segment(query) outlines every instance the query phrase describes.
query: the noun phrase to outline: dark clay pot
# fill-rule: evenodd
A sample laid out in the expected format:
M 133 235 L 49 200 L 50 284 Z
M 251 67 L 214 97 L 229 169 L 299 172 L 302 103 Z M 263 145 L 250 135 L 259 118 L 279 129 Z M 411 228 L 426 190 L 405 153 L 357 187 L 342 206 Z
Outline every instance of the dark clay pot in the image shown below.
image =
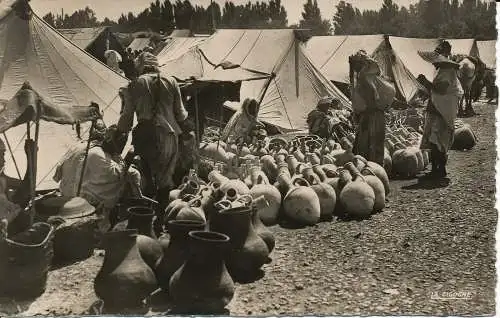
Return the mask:
M 137 244 L 137 230 L 112 231 L 103 235 L 103 244 L 105 251 L 105 255 L 103 264 L 94 281 L 94 289 L 97 296 L 104 301 L 104 305 L 107 309 L 114 308 L 136 308 L 141 307 L 142 300 L 151 294 L 157 287 L 157 282 L 154 274 L 150 267 L 145 263 L 140 254 Z
M 269 250 L 266 244 L 255 230 L 252 221 L 252 209 L 249 207 L 241 207 L 225 209 L 215 214 L 210 224 L 210 230 L 224 234 L 230 237 L 230 250 L 226 262 L 229 272 L 235 281 L 244 282 L 254 280 L 255 276 L 260 274 L 260 268 L 265 264 L 270 262 L 269 256 Z
M 154 239 L 157 239 L 156 235 L 153 229 L 153 218 L 155 217 L 155 213 L 153 209 L 147 207 L 139 206 L 135 206 L 128 208 L 129 219 L 128 220 L 127 229 L 137 229 L 138 234 L 148 236 Z
M 134 229 L 138 231 L 137 239 L 137 243 L 141 256 L 151 269 L 155 269 L 163 255 L 163 251 L 159 242 L 157 241 L 155 233 L 153 229 L 153 219 L 155 215 L 153 209 L 146 207 L 135 206 L 128 209 L 129 217 L 127 229 Z
M 213 315 L 222 313 L 232 299 L 234 295 L 235 288 L 233 280 L 228 272 L 224 261 L 229 247 L 230 238 L 224 234 L 213 232 L 193 231 L 189 233 L 189 252 L 185 262 L 173 275 L 170 281 L 170 293 L 172 297 L 174 305 L 174 311 L 179 314 L 196 314 Z
M 275 246 L 275 238 L 271 231 L 264 225 L 259 216 L 258 211 L 257 209 L 253 209 L 252 214 L 252 223 L 255 230 L 258 236 L 264 241 L 268 248 L 270 254 L 272 252 Z
M 162 240 L 160 242 L 164 241 L 167 245 L 162 245 L 163 253 L 163 257 L 157 265 L 155 270 L 158 282 L 160 286 L 164 291 L 168 291 L 171 276 L 180 268 L 186 259 L 188 247 L 188 233 L 191 231 L 201 231 L 205 229 L 205 223 L 200 221 L 182 220 L 170 220 L 167 225 L 170 240 L 166 241 Z

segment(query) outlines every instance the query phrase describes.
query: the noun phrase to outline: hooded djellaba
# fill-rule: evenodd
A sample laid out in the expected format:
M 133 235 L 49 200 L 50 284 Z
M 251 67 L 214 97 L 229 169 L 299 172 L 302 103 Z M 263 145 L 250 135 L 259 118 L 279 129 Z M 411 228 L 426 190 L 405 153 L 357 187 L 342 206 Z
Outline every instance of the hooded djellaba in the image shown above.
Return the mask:
M 172 77 L 160 76 L 157 58 L 152 53 L 144 52 L 137 59 L 137 69 L 139 76 L 126 87 L 121 90 L 122 110 L 118 125 L 119 131 L 127 133 L 132 129 L 134 114 L 136 115 L 138 124 L 132 130 L 132 143 L 135 153 L 140 156 L 143 176 L 146 182 L 145 196 L 156 197 L 161 205 L 165 204 L 170 190 L 175 187 L 173 178 L 179 151 L 178 146 L 180 134 L 189 134 L 192 129 L 187 120 L 188 114 L 183 103 L 179 86 L 176 80 Z
M 433 64 L 436 70 L 433 81 L 429 81 L 424 75 L 420 74 L 417 79 L 426 89 L 430 97 L 426 111 L 424 130 L 420 148 L 432 151 L 430 158 L 432 166 L 432 170 L 425 178 L 442 178 L 446 177 L 447 153 L 453 143 L 454 129 L 454 125 L 460 100 L 464 92 L 458 78 L 458 74 L 459 64 L 454 62 L 447 57 L 451 51 L 451 45 L 446 41 L 442 41 L 433 52 L 417 52 L 426 61 Z
M 241 107 L 231 118 L 225 127 L 222 133 L 222 140 L 229 143 L 241 141 L 250 142 L 251 134 L 255 128 L 259 125 L 257 118 L 259 105 L 257 100 L 248 98 L 243 102 Z

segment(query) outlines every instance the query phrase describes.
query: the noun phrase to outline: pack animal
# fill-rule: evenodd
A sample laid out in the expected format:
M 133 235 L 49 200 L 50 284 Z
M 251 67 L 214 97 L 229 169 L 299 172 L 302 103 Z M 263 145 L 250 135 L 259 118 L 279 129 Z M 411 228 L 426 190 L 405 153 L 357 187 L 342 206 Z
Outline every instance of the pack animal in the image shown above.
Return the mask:
M 459 64 L 458 77 L 464 91 L 464 94 L 461 99 L 459 105 L 458 116 L 462 117 L 466 115 L 474 115 L 475 113 L 472 107 L 472 103 L 473 99 L 472 92 L 473 83 L 475 82 L 477 73 L 476 74 L 477 69 L 475 61 L 471 57 L 462 55 L 453 56 L 453 60 Z

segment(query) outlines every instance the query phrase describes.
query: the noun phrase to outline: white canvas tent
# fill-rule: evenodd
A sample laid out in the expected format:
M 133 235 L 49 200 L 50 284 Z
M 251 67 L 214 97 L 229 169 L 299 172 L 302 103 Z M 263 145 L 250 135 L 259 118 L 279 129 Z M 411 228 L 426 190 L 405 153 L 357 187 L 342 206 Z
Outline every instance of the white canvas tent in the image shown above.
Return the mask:
M 306 44 L 307 50 L 312 61 L 329 80 L 342 83 L 349 83 L 349 68 L 348 57 L 363 49 L 370 55 L 374 54 L 379 47 L 384 43 L 384 35 L 341 35 L 339 36 L 316 36 L 311 38 Z
M 35 91 L 50 103 L 63 109 L 78 106 L 88 106 L 92 102 L 99 104 L 104 113 L 104 119 L 107 124 L 116 123 L 122 105 L 117 91 L 121 87 L 127 85 L 128 81 L 65 38 L 32 12 L 28 17 L 24 17 L 11 6 L 21 7 L 24 5 L 29 8 L 25 1 L 2 1 L 0 8 L 0 45 L 3 49 L 0 54 L 0 118 L 5 110 L 6 102 L 11 100 L 27 80 Z M 76 135 L 70 126 L 41 121 L 38 157 L 37 180 L 37 189 L 44 189 L 56 187 L 52 177 L 55 166 L 68 149 L 77 142 Z M 24 151 L 24 140 L 26 136 L 26 126 L 22 124 L 7 131 L 7 138 L 13 149 L 14 155 L 23 175 L 26 164 L 26 157 Z M 7 156 L 6 173 L 12 176 L 17 175 L 12 159 Z
M 496 40 L 491 40 L 489 41 L 477 41 L 477 45 L 480 59 L 485 63 L 488 68 L 492 69 L 496 69 Z
M 136 38 L 131 42 L 127 48 L 127 49 L 131 49 L 132 51 L 139 50 L 143 50 L 150 45 L 151 41 L 152 40 L 148 37 L 141 38 L 139 37 L 137 38 Z
M 288 29 L 284 30 L 239 30 L 221 29 L 203 42 L 176 59 L 169 61 L 161 67 L 161 71 L 167 75 L 172 75 L 183 80 L 193 77 L 209 76 L 212 80 L 242 80 L 240 94 L 241 100 L 248 97 L 255 98 L 262 101 L 259 112 L 259 119 L 269 124 L 274 125 L 286 131 L 307 129 L 306 118 L 308 113 L 314 108 L 321 97 L 328 95 L 338 98 L 345 107 L 350 107 L 350 102 L 336 87 L 327 80 L 313 64 L 305 50 L 301 31 Z M 225 70 L 217 66 L 223 62 L 229 62 L 239 67 Z M 234 110 L 239 109 L 240 103 L 225 103 Z M 261 78 L 249 76 L 248 72 L 260 74 Z M 272 75 L 270 79 L 263 74 Z
M 187 52 L 194 47 L 202 43 L 206 38 L 202 37 L 175 37 L 167 39 L 164 48 L 157 54 L 158 62 L 160 66 L 178 58 Z

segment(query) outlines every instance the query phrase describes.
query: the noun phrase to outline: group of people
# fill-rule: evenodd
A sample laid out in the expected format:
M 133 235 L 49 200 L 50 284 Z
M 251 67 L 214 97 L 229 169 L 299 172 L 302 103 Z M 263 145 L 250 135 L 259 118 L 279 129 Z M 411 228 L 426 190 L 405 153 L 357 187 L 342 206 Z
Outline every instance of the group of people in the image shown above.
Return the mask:
M 128 47 L 125 52 L 124 56 L 121 56 L 117 51 L 113 50 L 105 50 L 104 56 L 106 60 L 106 64 L 112 69 L 131 80 L 135 79 L 138 76 L 137 71 L 137 65 L 138 59 L 144 52 L 153 53 L 154 48 L 148 45 L 146 48 L 138 50 L 132 50 L 132 48 Z
M 424 60 L 434 65 L 436 71 L 433 79 L 427 79 L 424 75 L 420 74 L 417 79 L 423 88 L 422 93 L 427 96 L 428 104 L 426 110 L 423 135 L 420 147 L 425 150 L 430 151 L 430 161 L 433 169 L 423 178 L 436 179 L 441 179 L 446 177 L 447 154 L 452 145 L 454 134 L 454 125 L 460 100 L 464 93 L 458 77 L 459 64 L 450 59 L 452 47 L 448 41 L 443 41 L 431 52 L 417 52 Z M 365 51 L 361 50 L 350 58 L 353 118 L 357 128 L 353 151 L 369 160 L 383 165 L 384 159 L 385 123 L 384 111 L 390 106 L 395 94 L 394 86 L 391 88 L 381 75 L 380 69 L 375 61 L 367 55 Z M 335 123 L 330 111 L 338 105 L 338 100 L 327 98 L 319 101 L 317 108 L 310 113 L 307 120 L 310 132 L 324 138 L 332 138 L 331 130 Z

